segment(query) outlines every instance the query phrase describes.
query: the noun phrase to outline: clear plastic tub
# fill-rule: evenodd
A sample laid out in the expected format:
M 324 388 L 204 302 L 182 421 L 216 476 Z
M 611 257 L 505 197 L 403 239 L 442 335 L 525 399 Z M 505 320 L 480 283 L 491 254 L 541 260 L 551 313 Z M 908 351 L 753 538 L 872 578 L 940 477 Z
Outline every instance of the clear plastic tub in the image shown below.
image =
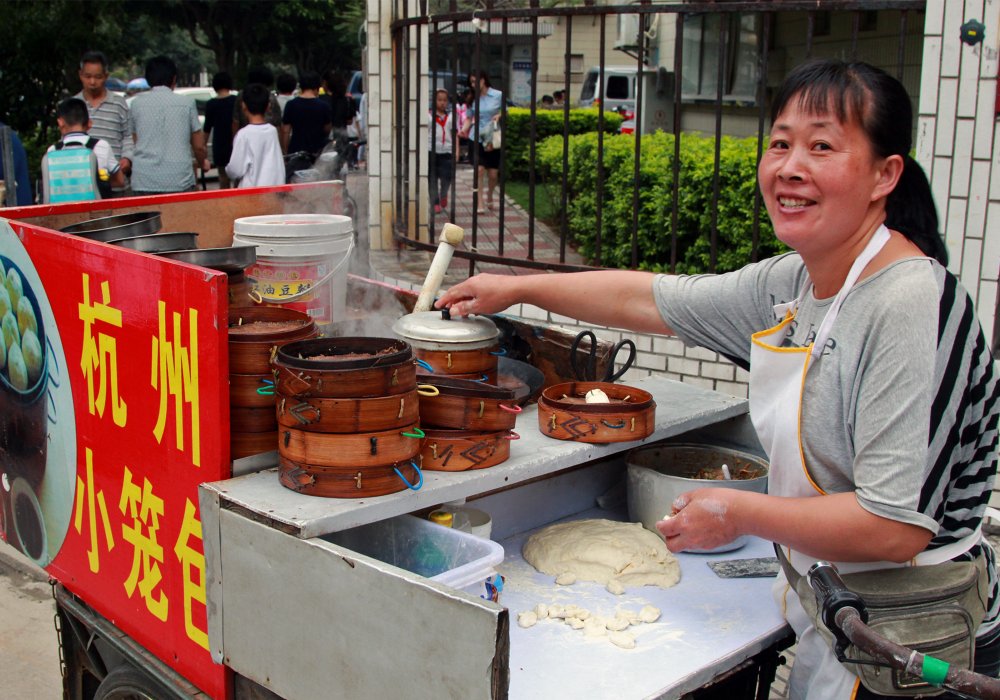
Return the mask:
M 504 560 L 504 549 L 498 543 L 450 528 L 444 527 L 410 515 L 403 515 L 397 517 L 326 535 L 323 539 L 375 559 L 425 577 L 433 581 L 483 597 L 488 598 L 486 583 L 496 575 L 495 567 Z

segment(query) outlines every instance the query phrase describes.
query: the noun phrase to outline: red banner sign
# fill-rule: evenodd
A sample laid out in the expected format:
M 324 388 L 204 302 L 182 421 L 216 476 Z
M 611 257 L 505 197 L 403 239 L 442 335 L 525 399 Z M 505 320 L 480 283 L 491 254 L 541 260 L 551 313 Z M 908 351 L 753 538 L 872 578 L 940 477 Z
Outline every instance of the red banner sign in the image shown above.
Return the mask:
M 0 218 L 0 332 L 0 535 L 154 654 L 213 698 L 226 697 L 226 668 L 213 663 L 208 650 L 205 567 L 197 488 L 200 483 L 227 478 L 230 474 L 226 328 L 226 275 Z

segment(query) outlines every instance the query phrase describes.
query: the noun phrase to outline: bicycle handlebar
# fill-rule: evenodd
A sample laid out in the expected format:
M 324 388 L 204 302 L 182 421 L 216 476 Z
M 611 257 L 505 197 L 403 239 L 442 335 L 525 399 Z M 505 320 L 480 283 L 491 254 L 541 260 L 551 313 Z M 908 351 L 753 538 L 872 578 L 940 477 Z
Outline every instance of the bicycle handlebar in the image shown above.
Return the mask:
M 810 567 L 806 578 L 820 605 L 822 622 L 837 636 L 837 657 L 843 661 L 843 650 L 850 644 L 871 657 L 877 664 L 901 671 L 935 686 L 990 700 L 1000 700 L 1000 679 L 993 678 L 964 669 L 951 667 L 948 663 L 895 643 L 872 630 L 867 624 L 869 614 L 861 596 L 847 588 L 834 565 L 822 560 Z

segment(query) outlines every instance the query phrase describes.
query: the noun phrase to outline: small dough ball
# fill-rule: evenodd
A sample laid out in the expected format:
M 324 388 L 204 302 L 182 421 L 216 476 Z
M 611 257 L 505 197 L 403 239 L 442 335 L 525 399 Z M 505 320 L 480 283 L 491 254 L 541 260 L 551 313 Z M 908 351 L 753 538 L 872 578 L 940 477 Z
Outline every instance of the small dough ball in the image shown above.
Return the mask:
M 616 616 L 627 621 L 630 625 L 634 625 L 640 623 L 640 618 L 638 613 L 634 611 L 630 610 L 619 610 Z
M 26 391 L 29 385 L 28 376 L 20 346 L 15 344 L 9 348 L 8 355 L 8 374 L 11 385 L 19 391 Z
M 17 309 L 18 302 L 23 295 L 23 284 L 19 272 L 13 268 L 9 268 L 6 274 L 5 285 L 10 297 L 12 311 Z
M 550 606 L 549 605 L 548 616 L 551 619 L 558 619 L 563 618 L 565 614 L 563 606 L 558 604 L 554 604 Z
M 564 572 L 555 579 L 555 583 L 558 585 L 562 585 L 566 586 L 574 584 L 577 580 L 577 576 L 575 574 L 568 572 Z
M 28 329 L 37 334 L 38 330 L 36 315 L 30 300 L 26 296 L 22 296 L 17 305 L 17 319 L 19 331 L 23 336 Z
M 620 617 L 615 617 L 615 618 L 606 622 L 606 629 L 613 632 L 617 632 L 622 631 L 628 628 L 630 624 L 627 619 Z
M 625 588 L 623 584 L 616 579 L 611 579 L 606 586 L 606 590 L 611 593 L 615 595 L 621 595 L 625 593 Z
M 39 339 L 33 331 L 29 329 L 23 336 L 21 342 L 21 347 L 23 359 L 29 381 L 29 385 L 35 385 L 41 374 L 43 361 L 42 350 Z
M 10 295 L 5 285 L 0 285 L 0 319 L 9 312 L 14 313 L 16 310 L 12 303 Z
M 584 621 L 581 620 L 575 617 L 565 619 L 566 624 L 570 626 L 571 628 L 576 630 L 583 629 L 585 625 Z
M 598 388 L 589 390 L 585 395 L 585 403 L 590 404 L 595 403 L 608 404 L 610 403 L 610 399 L 604 391 Z
M 538 621 L 538 617 L 533 609 L 519 613 L 517 619 L 518 625 L 523 628 L 529 628 L 535 625 Z
M 651 605 L 646 605 L 638 612 L 639 620 L 644 623 L 650 623 L 654 622 L 660 618 L 661 612 L 659 609 Z
M 577 605 L 573 604 L 567 604 L 564 608 L 564 613 L 566 617 L 575 617 L 580 609 Z
M 546 619 L 549 615 L 549 608 L 545 603 L 540 603 L 536 605 L 534 610 L 538 620 Z
M 0 322 L 0 329 L 2 329 L 3 340 L 9 352 L 13 345 L 20 345 L 20 333 L 16 319 L 12 312 L 5 314 Z
M 631 649 L 635 648 L 636 644 L 634 636 L 630 633 L 618 631 L 613 631 L 608 634 L 610 642 L 617 646 L 624 649 Z
M 586 621 L 592 616 L 589 610 L 583 609 L 582 608 L 577 611 L 575 615 L 578 619 Z
M 597 618 L 591 618 L 584 621 L 584 634 L 589 637 L 596 637 L 605 636 L 607 632 L 604 621 Z

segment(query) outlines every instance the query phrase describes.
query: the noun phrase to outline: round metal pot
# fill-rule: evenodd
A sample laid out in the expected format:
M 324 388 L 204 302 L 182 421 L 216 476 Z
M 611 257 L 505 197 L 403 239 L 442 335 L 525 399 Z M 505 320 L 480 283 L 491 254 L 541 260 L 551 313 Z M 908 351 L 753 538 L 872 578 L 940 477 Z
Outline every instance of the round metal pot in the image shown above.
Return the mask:
M 671 512 L 671 504 L 681 494 L 701 488 L 729 488 L 766 493 L 767 487 L 768 462 L 764 458 L 748 453 L 720 446 L 691 444 L 674 444 L 670 445 L 651 445 L 632 450 L 627 457 L 627 496 L 629 519 L 656 533 L 655 523 Z M 748 541 L 744 535 L 727 544 L 710 550 L 685 550 L 690 552 L 711 553 L 731 551 L 741 547 Z M 722 464 L 726 464 L 733 478 L 729 480 L 719 478 Z
M 454 351 L 477 350 L 497 345 L 499 332 L 494 322 L 486 316 L 472 316 L 460 318 L 451 318 L 447 310 L 410 313 L 393 323 L 393 332 L 416 349 L 432 351 Z

